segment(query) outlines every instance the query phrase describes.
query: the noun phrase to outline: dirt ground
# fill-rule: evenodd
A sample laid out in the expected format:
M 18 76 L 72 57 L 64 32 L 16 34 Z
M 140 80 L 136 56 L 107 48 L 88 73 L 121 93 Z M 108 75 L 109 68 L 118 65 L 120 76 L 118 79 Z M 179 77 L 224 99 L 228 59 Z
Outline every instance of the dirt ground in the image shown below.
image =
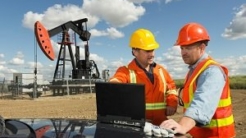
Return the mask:
M 57 96 L 53 97 L 48 93 L 42 94 L 42 96 L 36 99 L 32 99 L 27 96 L 23 96 L 15 98 L 11 98 L 1 97 L 0 100 L 0 115 L 5 118 L 69 118 L 92 119 L 96 119 L 96 101 L 94 93 L 88 93 L 76 95 Z M 234 116 L 236 126 L 237 134 L 237 138 L 241 138 L 246 137 L 246 90 L 232 90 L 232 97 Z M 169 118 L 178 119 L 182 114 L 181 107 L 180 106 L 176 114 Z

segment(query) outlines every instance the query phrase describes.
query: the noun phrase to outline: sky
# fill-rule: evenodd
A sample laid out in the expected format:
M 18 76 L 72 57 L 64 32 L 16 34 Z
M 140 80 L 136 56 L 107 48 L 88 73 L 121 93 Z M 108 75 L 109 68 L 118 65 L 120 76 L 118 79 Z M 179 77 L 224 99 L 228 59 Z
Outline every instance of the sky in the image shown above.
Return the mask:
M 14 0 L 6 0 L 1 2 L 0 14 L 1 18 L 0 25 L 0 39 L 1 43 L 0 58 L 0 81 L 13 79 L 13 73 L 34 73 L 34 66 L 37 66 L 38 74 L 42 74 L 44 79 L 50 81 L 52 80 L 57 62 L 58 53 L 60 48 L 59 41 L 59 34 L 50 38 L 56 57 L 54 62 L 47 58 L 37 44 L 34 33 L 34 23 L 39 20 L 48 31 L 64 23 L 81 19 L 88 18 L 87 27 L 91 35 L 89 43 L 90 60 L 94 60 L 100 72 L 108 68 L 111 77 L 118 67 L 126 65 L 134 58 L 131 53 L 131 49 L 128 44 L 131 35 L 136 29 L 143 28 L 148 29 L 154 33 L 156 41 L 161 45 L 155 52 L 155 62 L 164 66 L 170 73 L 174 79 L 183 79 L 188 71 L 188 66 L 183 61 L 180 55 L 180 48 L 177 46 L 173 46 L 177 38 L 180 28 L 185 24 L 191 22 L 196 22 L 202 24 L 207 30 L 211 39 L 207 48 L 207 53 L 220 63 L 228 68 L 230 76 L 237 75 L 246 75 L 246 4 L 245 0 L 180 0 L 81 0 L 55 0 L 42 2 L 27 0 L 18 1 Z M 84 42 L 76 38 L 76 45 L 80 47 L 80 58 L 84 58 Z M 71 73 L 71 63 L 66 61 L 66 71 Z M 71 45 L 74 48 L 75 43 Z M 68 72 L 65 78 L 69 76 Z

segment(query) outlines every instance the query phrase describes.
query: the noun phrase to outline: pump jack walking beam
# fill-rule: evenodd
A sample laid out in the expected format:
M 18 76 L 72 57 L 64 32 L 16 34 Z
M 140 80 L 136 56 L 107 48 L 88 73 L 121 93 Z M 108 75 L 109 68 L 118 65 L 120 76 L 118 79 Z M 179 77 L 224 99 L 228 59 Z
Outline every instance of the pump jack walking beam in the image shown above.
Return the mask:
M 86 30 L 84 30 L 82 23 L 85 23 L 89 20 L 86 18 L 75 21 L 71 21 L 67 22 L 48 31 L 45 28 L 39 21 L 36 22 L 34 28 L 35 26 L 35 35 L 38 43 L 40 47 L 43 52 L 50 60 L 54 60 L 55 58 L 55 56 L 52 45 L 51 44 L 50 37 L 54 36 L 55 35 L 64 31 L 69 31 L 67 30 L 71 29 L 78 34 L 80 39 L 83 41 L 88 41 L 90 37 L 91 33 Z M 89 63 L 89 59 L 87 58 L 88 61 L 85 61 Z

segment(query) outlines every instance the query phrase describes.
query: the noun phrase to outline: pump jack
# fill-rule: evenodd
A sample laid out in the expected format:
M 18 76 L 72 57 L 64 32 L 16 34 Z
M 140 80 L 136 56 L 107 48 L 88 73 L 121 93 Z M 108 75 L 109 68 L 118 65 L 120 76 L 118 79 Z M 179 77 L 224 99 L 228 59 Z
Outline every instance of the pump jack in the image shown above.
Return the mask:
M 88 86 L 91 93 L 94 86 L 92 81 L 98 81 L 100 78 L 100 74 L 96 64 L 94 61 L 89 59 L 89 46 L 88 42 L 91 35 L 89 31 L 87 31 L 87 24 L 88 18 L 84 18 L 79 20 L 73 21 L 69 21 L 52 29 L 48 30 L 43 26 L 41 22 L 37 21 L 34 26 L 36 39 L 39 46 L 43 52 L 52 62 L 55 58 L 55 54 L 53 48 L 51 44 L 50 37 L 62 33 L 62 41 L 58 44 L 61 44 L 55 70 L 52 83 L 50 86 L 51 89 L 53 89 L 53 95 L 61 95 L 59 90 L 62 90 L 62 95 L 64 95 L 65 91 L 69 94 L 70 88 L 73 92 L 80 93 L 80 88 L 88 90 Z M 79 37 L 82 41 L 86 42 L 84 46 L 85 59 L 80 60 L 80 50 L 79 46 L 76 46 L 74 55 L 73 53 L 71 45 L 73 42 L 70 41 L 70 37 L 68 32 L 71 28 Z M 72 74 L 71 76 L 72 80 L 69 80 L 69 85 L 65 78 L 65 62 L 70 60 L 72 68 Z M 70 59 L 66 59 L 66 48 L 69 51 Z M 74 36 L 75 40 L 76 42 L 76 36 Z
M 96 63 L 92 60 L 89 60 L 89 47 L 88 42 L 90 38 L 91 33 L 87 31 L 87 24 L 88 19 L 84 18 L 76 21 L 69 21 L 52 29 L 48 31 L 45 28 L 38 20 L 35 24 L 35 35 L 38 43 L 40 47 L 43 52 L 50 60 L 54 60 L 55 56 L 50 40 L 51 39 L 49 38 L 62 32 L 62 40 L 60 49 L 54 74 L 53 81 L 58 78 L 58 72 L 59 66 L 62 66 L 62 79 L 64 79 L 65 69 L 65 61 L 67 61 L 67 59 L 65 59 L 66 53 L 66 49 L 65 45 L 68 48 L 70 56 L 70 60 L 72 65 L 72 79 L 80 79 L 82 78 L 87 79 L 92 78 L 96 79 L 100 78 L 100 74 L 97 67 Z M 68 32 L 71 28 L 74 32 L 78 34 L 81 40 L 86 42 L 84 49 L 85 49 L 85 59 L 81 60 L 79 56 L 79 46 L 76 46 L 75 55 L 75 59 L 74 59 L 72 50 L 71 46 L 72 42 L 71 43 L 70 38 Z M 94 74 L 92 73 L 94 68 L 96 70 Z M 59 63 L 61 59 L 62 63 Z

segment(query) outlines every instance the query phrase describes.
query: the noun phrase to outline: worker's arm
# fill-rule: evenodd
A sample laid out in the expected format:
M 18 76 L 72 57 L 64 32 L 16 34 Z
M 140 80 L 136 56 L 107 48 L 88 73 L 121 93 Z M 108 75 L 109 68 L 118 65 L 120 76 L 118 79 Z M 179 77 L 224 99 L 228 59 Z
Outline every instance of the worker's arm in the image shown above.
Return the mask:
M 120 67 L 119 67 L 115 73 L 114 76 L 112 76 L 109 80 L 109 82 L 112 82 L 125 83 L 129 82 L 129 70 L 124 66 Z
M 112 78 L 111 79 L 110 77 L 109 82 L 120 83 L 122 82 L 118 79 L 114 77 Z

